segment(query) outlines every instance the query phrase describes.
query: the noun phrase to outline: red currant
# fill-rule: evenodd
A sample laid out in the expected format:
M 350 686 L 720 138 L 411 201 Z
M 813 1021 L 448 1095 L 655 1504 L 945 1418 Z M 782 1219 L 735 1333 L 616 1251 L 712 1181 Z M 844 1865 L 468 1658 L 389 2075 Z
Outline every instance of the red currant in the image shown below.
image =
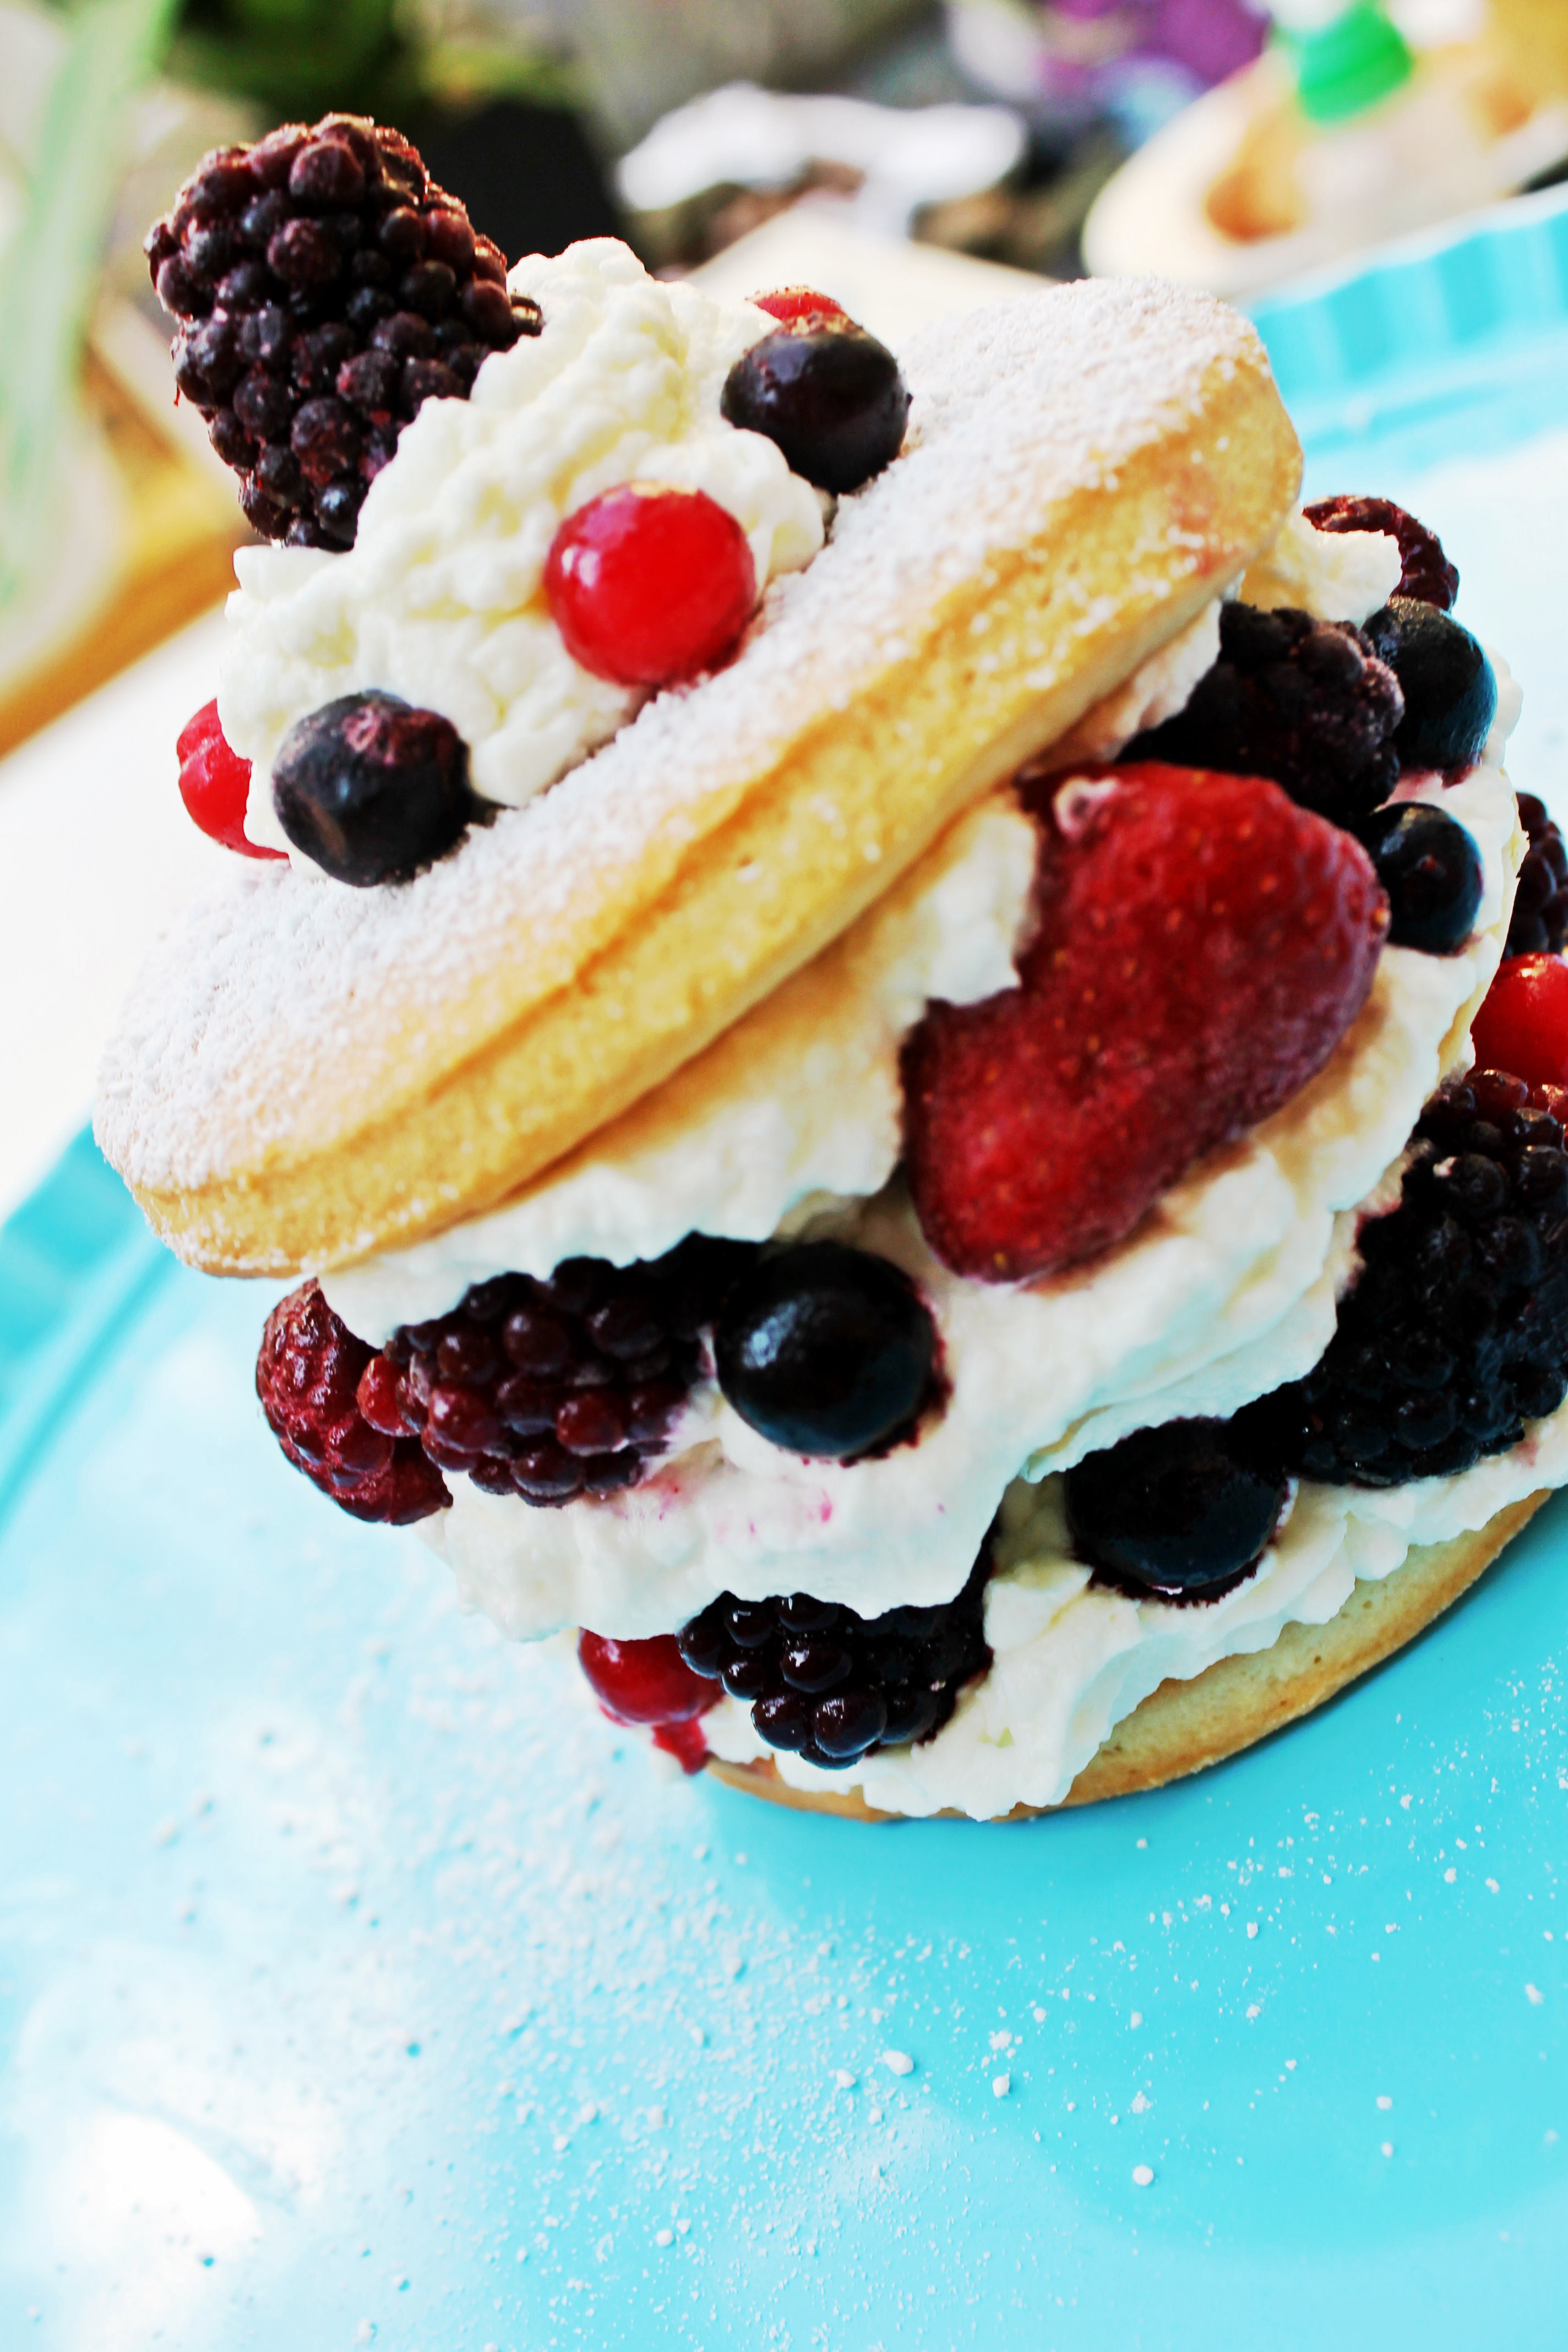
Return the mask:
M 1550 953 L 1530 953 L 1504 961 L 1473 1024 L 1472 1038 L 1479 1067 L 1509 1072 L 1531 1084 L 1568 1085 L 1568 961 Z
M 697 1675 L 683 1660 L 673 1635 L 640 1640 L 616 1640 L 584 1630 L 579 1634 L 579 1661 L 604 1712 L 614 1720 L 627 1724 L 663 1725 L 689 1721 L 715 1703 L 723 1692 L 717 1682 Z
M 785 323 L 809 317 L 842 317 L 846 315 L 841 305 L 834 299 L 805 285 L 793 285 L 785 288 L 754 295 L 750 299 L 753 306 L 765 311 L 778 320 Z
M 545 596 L 570 653 L 588 671 L 621 685 L 661 687 L 695 677 L 727 656 L 744 628 L 756 599 L 755 569 L 747 538 L 731 515 L 704 492 L 653 483 L 633 483 L 607 491 L 568 516 L 555 534 L 545 566 Z
M 250 843 L 244 829 L 252 764 L 235 753 L 223 735 L 216 698 L 194 715 L 177 739 L 180 792 L 188 814 L 202 831 L 227 848 L 254 858 L 278 858 L 285 853 Z

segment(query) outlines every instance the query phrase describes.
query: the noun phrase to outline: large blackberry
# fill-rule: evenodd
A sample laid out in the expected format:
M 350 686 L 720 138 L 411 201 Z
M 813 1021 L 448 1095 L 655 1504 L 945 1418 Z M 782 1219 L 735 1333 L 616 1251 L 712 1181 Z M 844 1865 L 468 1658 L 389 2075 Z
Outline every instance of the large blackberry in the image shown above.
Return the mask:
M 799 1594 L 751 1603 L 724 1593 L 676 1635 L 681 1656 L 695 1674 L 721 1682 L 729 1695 L 751 1705 L 754 1727 L 773 1748 L 793 1749 L 824 1769 L 847 1769 L 868 1751 L 931 1738 L 949 1720 L 962 1685 L 988 1666 L 991 1654 L 984 1635 L 984 1592 L 993 1567 L 989 1538 L 958 1597 L 936 1607 L 899 1606 L 869 1621 L 850 1609 Z
M 405 1525 L 446 1507 L 451 1499 L 439 1472 L 411 1437 L 376 1431 L 359 1410 L 355 1392 L 372 1359 L 372 1349 L 345 1328 L 312 1280 L 280 1302 L 267 1320 L 257 1365 L 256 1384 L 266 1417 L 287 1458 L 350 1514 L 366 1520 Z
M 670 1423 L 709 1360 L 705 1342 L 732 1283 L 756 1255 L 754 1246 L 694 1236 L 658 1261 L 617 1268 L 595 1258 L 567 1260 L 546 1281 L 510 1273 L 472 1286 L 451 1313 L 397 1331 L 367 1364 L 357 1388 L 360 1410 L 375 1431 L 416 1436 L 433 1465 L 467 1475 L 488 1493 L 517 1495 L 536 1507 L 560 1506 L 582 1495 L 605 1496 L 633 1486 L 663 1446 Z
M 1257 1433 L 1274 1444 L 1288 1468 L 1327 1482 L 1384 1486 L 1468 1469 L 1482 1455 L 1506 1450 L 1521 1439 L 1524 1423 L 1555 1411 L 1568 1391 L 1568 1152 L 1563 1148 L 1566 1092 L 1485 1071 L 1434 1097 L 1420 1118 L 1397 1209 L 1366 1222 L 1360 1235 L 1361 1275 L 1340 1306 L 1337 1332 L 1310 1375 L 1264 1399 L 1245 1416 Z
M 1531 843 L 1520 872 L 1506 949 L 1509 957 L 1530 953 L 1560 953 L 1568 940 L 1568 855 L 1561 832 L 1537 796 L 1521 792 L 1517 796 L 1521 822 Z
M 1121 756 L 1125 762 L 1150 760 L 1272 779 L 1300 804 L 1338 823 L 1350 823 L 1389 799 L 1399 779 L 1399 761 L 1392 741 L 1405 709 L 1399 683 L 1360 629 L 1348 623 L 1321 623 L 1289 608 L 1268 612 L 1234 602 L 1220 608 L 1220 657 L 1199 682 L 1184 711 L 1133 740 Z
M 400 432 L 427 397 L 467 397 L 486 356 L 541 330 L 538 305 L 507 293 L 505 257 L 490 240 L 475 235 L 463 205 L 430 181 L 416 151 L 398 133 L 350 115 L 330 115 L 312 127 L 286 125 L 252 145 L 213 150 L 181 190 L 171 211 L 149 230 L 144 246 L 159 300 L 183 325 L 173 348 L 176 385 L 205 416 L 215 449 L 241 478 L 241 508 L 262 537 L 333 550 L 352 544 L 367 486 L 394 453 Z
M 1378 532 L 1395 539 L 1402 561 L 1402 574 L 1395 593 L 1402 597 L 1418 600 L 1446 612 L 1453 606 L 1460 582 L 1458 570 L 1447 558 L 1437 536 L 1409 513 L 1386 499 L 1340 495 L 1321 500 L 1304 509 L 1306 520 L 1317 529 L 1330 533 Z

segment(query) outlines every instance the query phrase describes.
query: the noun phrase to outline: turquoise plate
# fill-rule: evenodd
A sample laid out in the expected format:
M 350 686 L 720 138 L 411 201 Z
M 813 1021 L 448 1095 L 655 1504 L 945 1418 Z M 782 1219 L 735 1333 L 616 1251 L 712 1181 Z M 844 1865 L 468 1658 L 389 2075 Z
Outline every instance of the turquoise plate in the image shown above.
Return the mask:
M 1568 2333 L 1568 1906 L 1559 1898 L 1567 1801 L 1565 1508 L 1551 1507 L 1468 1600 L 1396 1661 L 1301 1727 L 1185 1786 L 1023 1828 L 938 1823 L 876 1831 L 777 1812 L 650 1762 L 595 1716 L 553 1655 L 512 1648 L 453 1607 L 446 1572 L 416 1542 L 342 1519 L 281 1463 L 249 1394 L 263 1296 L 174 1268 L 84 1139 L 0 1239 L 0 2345 L 72 2352 L 356 2347 L 822 2352 L 1255 2352 L 1324 2347 L 1563 2352 Z M 1552 199 L 1260 313 L 1323 488 L 1416 485 L 1468 573 L 1463 608 L 1541 688 L 1527 781 L 1546 786 L 1568 699 L 1552 660 L 1568 510 L 1568 208 Z

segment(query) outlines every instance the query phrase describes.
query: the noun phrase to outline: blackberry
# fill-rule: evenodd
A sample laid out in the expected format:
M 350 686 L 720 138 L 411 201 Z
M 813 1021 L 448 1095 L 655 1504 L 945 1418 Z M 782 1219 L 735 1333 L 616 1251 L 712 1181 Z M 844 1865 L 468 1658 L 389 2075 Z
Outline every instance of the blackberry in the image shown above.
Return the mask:
M 1418 600 L 1446 612 L 1453 606 L 1459 584 L 1459 572 L 1447 557 L 1437 536 L 1402 508 L 1383 498 L 1339 496 L 1321 500 L 1304 509 L 1306 519 L 1318 530 L 1332 533 L 1379 532 L 1395 538 L 1404 567 L 1395 594 L 1401 597 Z
M 1276 1449 L 1287 1468 L 1328 1483 L 1386 1486 L 1429 1475 L 1452 1475 L 1521 1441 L 1526 1423 L 1553 1412 L 1568 1391 L 1568 1160 L 1563 1126 L 1568 1094 L 1496 1072 L 1481 1072 L 1434 1097 L 1418 1123 L 1397 1209 L 1364 1223 L 1359 1240 L 1361 1273 L 1340 1307 L 1337 1330 L 1321 1360 L 1304 1380 L 1276 1391 L 1242 1416 L 1254 1438 Z
M 486 356 L 541 330 L 538 305 L 507 293 L 505 257 L 490 240 L 475 235 L 463 205 L 429 180 L 416 151 L 398 132 L 340 113 L 308 128 L 288 124 L 256 143 L 211 152 L 143 241 L 153 283 L 163 308 L 182 323 L 172 350 L 177 387 L 205 418 L 215 449 L 241 478 L 240 506 L 261 537 L 332 550 L 353 543 L 364 493 L 426 398 L 467 398 Z
M 1200 680 L 1184 711 L 1127 744 L 1122 761 L 1151 760 L 1273 779 L 1300 804 L 1337 823 L 1349 824 L 1390 798 L 1401 772 L 1393 740 L 1405 709 L 1399 683 L 1363 632 L 1348 623 L 1317 623 L 1303 612 L 1288 609 L 1267 612 L 1236 602 L 1221 606 L 1219 659 Z
M 670 1424 L 707 1362 L 705 1341 L 732 1284 L 755 1255 L 754 1246 L 694 1236 L 658 1261 L 617 1268 L 595 1258 L 566 1260 L 546 1281 L 510 1273 L 472 1286 L 449 1314 L 397 1331 L 366 1364 L 357 1389 L 360 1409 L 374 1430 L 416 1438 L 432 1465 L 468 1475 L 487 1493 L 514 1495 L 537 1507 L 561 1506 L 580 1496 L 606 1496 L 634 1486 L 662 1450 Z
M 773 1444 L 814 1458 L 853 1459 L 884 1449 L 910 1430 L 931 1396 L 937 1375 L 938 1341 L 931 1318 L 909 1278 L 888 1260 L 837 1242 L 794 1244 L 768 1255 L 735 1286 L 714 1337 L 715 1366 L 723 1393 L 743 1419 Z
M 1097 1580 L 1141 1599 L 1188 1603 L 1217 1599 L 1250 1575 L 1272 1537 L 1287 1496 L 1279 1464 L 1237 1423 L 1191 1418 L 1137 1432 L 1110 1448 L 1089 1454 L 1066 1473 L 1065 1496 L 1068 1524 L 1079 1556 L 1092 1566 Z
M 360 1519 L 401 1525 L 417 1520 L 448 1506 L 451 1498 L 439 1472 L 412 1438 L 375 1430 L 359 1410 L 355 1393 L 372 1360 L 372 1349 L 347 1329 L 312 1280 L 280 1302 L 267 1320 L 257 1365 L 256 1385 L 265 1415 L 287 1458 L 344 1509 Z
M 988 1538 L 962 1591 L 952 1602 L 934 1607 L 898 1607 L 868 1621 L 848 1608 L 798 1594 L 752 1603 L 725 1593 L 676 1636 L 683 1660 L 697 1675 L 720 1681 L 731 1696 L 751 1705 L 753 1726 L 771 1747 L 792 1749 L 824 1769 L 845 1769 L 872 1750 L 931 1738 L 949 1720 L 963 1685 L 989 1666 L 991 1654 L 984 1635 L 984 1592 L 993 1567 Z
M 1561 832 L 1535 794 L 1518 793 L 1519 814 L 1531 844 L 1520 871 L 1506 949 L 1509 957 L 1530 953 L 1560 953 L 1568 940 L 1568 855 Z

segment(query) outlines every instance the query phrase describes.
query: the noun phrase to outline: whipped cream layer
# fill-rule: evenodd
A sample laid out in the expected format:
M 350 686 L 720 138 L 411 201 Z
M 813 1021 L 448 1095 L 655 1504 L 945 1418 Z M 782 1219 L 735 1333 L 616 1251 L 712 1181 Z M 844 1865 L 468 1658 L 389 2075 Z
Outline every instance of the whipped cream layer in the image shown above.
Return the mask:
M 727 1697 L 701 1718 L 710 1751 L 735 1763 L 770 1757 L 788 1784 L 815 1791 L 858 1790 L 874 1809 L 922 1817 L 945 1809 L 993 1820 L 1019 1803 L 1037 1808 L 1059 1803 L 1110 1731 L 1166 1679 L 1189 1680 L 1223 1658 L 1268 1650 L 1288 1624 L 1325 1625 L 1342 1609 L 1357 1581 L 1382 1581 L 1415 1549 L 1480 1529 L 1501 1509 L 1568 1481 L 1568 1405 L 1529 1429 L 1521 1444 L 1460 1474 L 1384 1489 L 1302 1484 L 1275 1541 L 1245 1583 L 1213 1602 L 1182 1605 L 1132 1599 L 1094 1584 L 1068 1545 L 1061 1480 L 1013 1487 L 1005 1500 L 996 1572 L 985 1591 L 984 1626 L 994 1656 L 989 1673 L 963 1695 L 950 1722 L 932 1741 L 870 1754 L 847 1773 L 827 1773 L 761 1740 L 746 1707 Z
M 378 1346 L 398 1327 L 455 1307 L 469 1286 L 504 1270 L 546 1276 L 568 1257 L 591 1255 L 618 1265 L 659 1257 L 691 1232 L 740 1240 L 764 1241 L 827 1197 L 876 1195 L 889 1181 L 902 1148 L 899 1045 L 932 999 L 970 1004 L 1016 985 L 1014 955 L 1028 918 L 1037 843 L 1033 824 L 1004 793 L 961 817 L 926 857 L 832 950 L 656 1094 L 517 1200 L 425 1243 L 321 1276 L 328 1300 L 357 1335 Z
M 541 304 L 543 331 L 485 360 L 469 398 L 426 401 L 367 494 L 353 546 L 342 553 L 274 546 L 239 550 L 217 700 L 231 746 L 254 763 L 246 828 L 254 842 L 288 849 L 271 803 L 270 765 L 288 729 L 333 698 L 376 688 L 448 718 L 468 745 L 474 789 L 493 803 L 521 804 L 616 731 L 643 698 L 587 672 L 568 654 L 542 594 L 545 557 L 563 518 L 605 490 L 629 481 L 664 482 L 706 492 L 738 520 L 752 547 L 759 597 L 771 578 L 808 562 L 823 542 L 821 501 L 770 440 L 726 423 L 719 403 L 731 364 L 777 323 L 750 303 L 719 300 L 692 285 L 652 279 L 624 244 L 601 238 L 519 263 L 508 283 Z
M 1073 1274 L 1019 1286 L 969 1282 L 935 1261 L 897 1183 L 873 1201 L 838 1203 L 806 1229 L 832 1232 L 895 1260 L 920 1284 L 938 1326 L 951 1389 L 944 1409 L 884 1458 L 848 1465 L 805 1460 L 767 1444 L 709 1385 L 694 1395 L 657 1473 L 617 1497 L 549 1512 L 455 1481 L 453 1507 L 423 1525 L 453 1567 L 462 1596 L 510 1633 L 529 1637 L 573 1622 L 626 1639 L 672 1630 L 725 1590 L 752 1600 L 801 1589 L 873 1616 L 896 1604 L 943 1602 L 961 1589 L 1008 1484 L 1058 1470 L 1140 1427 L 1190 1414 L 1225 1415 L 1315 1363 L 1334 1329 L 1337 1297 L 1351 1276 L 1359 1216 L 1396 1198 L 1399 1165 L 1422 1105 L 1445 1076 L 1468 1063 L 1468 1027 L 1500 961 L 1523 841 L 1507 778 L 1489 764 L 1447 790 L 1435 779 L 1417 788 L 1470 829 L 1486 874 L 1477 932 L 1450 958 L 1385 949 L 1366 1006 L 1322 1071 L 1276 1115 L 1173 1186 L 1129 1241 Z

